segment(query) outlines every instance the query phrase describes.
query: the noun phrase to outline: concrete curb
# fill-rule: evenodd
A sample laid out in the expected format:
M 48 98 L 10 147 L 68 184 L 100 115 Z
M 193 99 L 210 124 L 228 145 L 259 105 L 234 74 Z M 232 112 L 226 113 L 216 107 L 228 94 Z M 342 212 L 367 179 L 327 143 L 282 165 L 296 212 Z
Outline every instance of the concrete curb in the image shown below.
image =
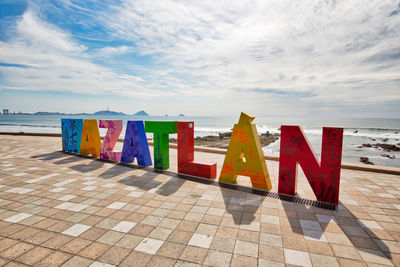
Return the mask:
M 400 175 L 400 168 L 383 166 L 375 165 L 366 165 L 351 163 L 342 163 L 341 168 L 346 169 L 360 171 L 372 172 L 389 174 Z M 55 137 L 61 137 L 61 134 L 55 133 L 37 133 L 15 132 L 0 132 L 0 135 L 17 135 L 32 136 Z M 211 148 L 212 147 L 195 146 L 194 149 L 196 151 L 208 153 L 221 154 L 226 154 L 227 149 Z M 279 157 L 275 156 L 265 155 L 265 160 L 279 161 Z M 178 145 L 174 143 L 170 143 L 169 147 L 176 149 Z M 148 144 L 153 146 L 153 142 L 149 141 Z M 122 142 L 125 140 L 120 138 L 118 141 Z

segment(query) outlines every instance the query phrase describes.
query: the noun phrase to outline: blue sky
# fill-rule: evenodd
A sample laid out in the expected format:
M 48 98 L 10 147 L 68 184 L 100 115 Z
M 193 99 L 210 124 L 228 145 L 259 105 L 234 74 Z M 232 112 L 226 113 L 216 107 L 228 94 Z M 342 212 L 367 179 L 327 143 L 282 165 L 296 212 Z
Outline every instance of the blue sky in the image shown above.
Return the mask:
M 47 111 L 76 112 L 92 112 L 107 108 L 128 113 L 144 110 L 153 115 L 184 113 L 190 115 L 228 115 L 246 111 L 257 116 L 318 116 L 341 117 L 400 117 L 400 3 L 396 1 L 367 1 L 363 0 L 329 1 L 256 0 L 250 1 L 148 1 L 119 0 L 115 1 L 99 1 L 49 0 L 45 1 L 1 0 L 0 5 L 0 108 L 26 112 Z

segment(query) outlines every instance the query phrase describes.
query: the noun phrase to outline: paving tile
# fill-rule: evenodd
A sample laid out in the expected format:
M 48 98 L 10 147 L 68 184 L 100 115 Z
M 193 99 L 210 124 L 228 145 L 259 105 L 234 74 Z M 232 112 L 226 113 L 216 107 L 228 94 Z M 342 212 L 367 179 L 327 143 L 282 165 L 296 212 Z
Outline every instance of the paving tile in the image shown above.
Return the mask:
M 258 247 L 259 245 L 255 243 L 246 242 L 244 241 L 236 240 L 236 242 L 234 252 L 236 254 L 238 254 L 251 257 L 258 257 Z
M 190 245 L 186 246 L 180 257 L 181 261 L 182 260 L 188 261 L 193 263 L 202 264 L 207 254 L 207 249 L 204 248 L 189 246 Z
M 323 255 L 310 253 L 310 256 L 313 266 L 330 266 L 334 267 L 335 266 L 339 267 L 339 263 L 337 261 L 335 257 Z
M 18 213 L 20 214 L 17 214 L 11 217 L 4 219 L 4 221 L 14 223 L 16 223 L 23 220 L 28 218 L 32 216 L 32 214 L 22 213 Z
M 150 238 L 146 238 L 134 249 L 137 251 L 154 255 L 162 245 L 164 242 L 165 241 Z
M 352 247 L 334 244 L 331 244 L 332 250 L 333 250 L 336 257 L 346 258 L 351 259 L 357 260 L 361 260 L 361 258 L 359 254 L 356 249 Z
M 98 258 L 106 251 L 111 247 L 108 245 L 96 242 L 94 242 L 85 248 L 80 252 L 79 253 L 80 256 L 94 260 Z
M 40 262 L 36 263 L 36 266 L 46 267 L 49 266 L 60 266 L 73 256 L 59 251 L 54 251 L 47 256 L 43 258 Z
M 124 233 L 113 231 L 109 231 L 104 234 L 104 235 L 97 239 L 97 242 L 104 243 L 104 244 L 113 245 L 119 241 L 124 235 Z
M 124 267 L 139 266 L 137 267 L 143 266 L 147 266 L 147 265 L 151 258 L 151 255 L 149 254 L 139 252 L 135 251 L 132 251 L 123 261 L 120 265 L 120 266 Z
M 289 264 L 305 266 L 312 266 L 312 264 L 308 253 L 306 252 L 296 250 L 288 249 L 284 248 L 284 251 L 285 263 Z
M 377 264 L 393 266 L 393 265 L 390 260 L 386 258 L 386 257 L 381 251 L 364 249 L 363 250 L 359 250 L 359 254 L 361 255 L 362 259 L 366 261 L 369 264 Z
M 321 254 L 329 256 L 334 256 L 334 254 L 329 244 L 329 243 L 320 242 L 316 241 L 308 240 L 306 242 L 308 250 L 308 252 L 316 254 Z
M 260 245 L 259 248 L 259 258 L 264 259 L 265 259 L 276 262 L 284 262 L 284 258 L 283 249 L 279 247 L 270 246 L 264 245 Z
M 113 265 L 106 263 L 98 261 L 94 261 L 93 263 L 88 266 L 91 267 L 112 267 L 116 265 Z
M 144 238 L 145 237 L 133 235 L 127 234 L 128 235 L 124 235 L 115 245 L 116 246 L 124 248 L 131 249 L 135 248 Z
M 73 254 L 77 254 L 86 247 L 92 243 L 93 242 L 88 240 L 78 237 L 76 238 L 75 238 L 61 247 L 60 248 L 61 251 L 67 252 Z
M 38 262 L 43 258 L 52 253 L 52 250 L 45 248 L 40 247 L 36 247 L 21 256 L 17 258 L 17 260 L 25 264 L 30 265 L 34 265 Z
M 174 230 L 161 227 L 157 226 L 148 236 L 148 237 L 161 240 L 167 240 L 171 233 Z
M 34 248 L 34 246 L 30 244 L 22 242 L 18 242 L 20 243 L 15 244 L 9 248 L 4 250 L 0 252 L 0 257 L 11 260 L 16 258 Z
M 120 222 L 112 228 L 112 230 L 120 232 L 127 233 L 135 226 L 136 226 L 136 223 L 127 221 L 122 221 Z
M 304 220 L 300 219 L 299 221 L 302 229 L 304 230 L 305 229 L 310 230 L 321 231 L 322 233 L 322 229 L 318 221 Z
M 88 240 L 94 241 L 96 240 L 107 232 L 107 229 L 105 229 L 94 227 L 92 227 L 86 231 L 82 234 L 81 233 L 80 238 L 82 238 Z
M 179 258 L 183 251 L 185 247 L 185 245 L 184 244 L 180 244 L 171 242 L 166 241 L 168 242 L 164 242 L 164 243 L 157 252 L 157 254 L 166 257 L 171 257 L 169 258 L 179 259 Z
M 99 260 L 110 264 L 117 265 L 132 251 L 129 249 L 118 247 L 112 247 L 103 254 L 101 256 L 99 259 Z
M 231 266 L 235 267 L 239 266 L 237 267 L 257 266 L 257 259 L 252 257 L 245 256 L 236 254 L 234 254 L 231 261 Z
M 113 203 L 107 206 L 107 208 L 114 209 L 120 209 L 124 207 L 127 203 L 123 202 L 113 202 Z
M 61 234 L 58 234 L 48 240 L 42 244 L 42 246 L 53 249 L 57 249 L 64 245 L 73 239 L 73 237 Z
M 203 263 L 204 265 L 215 266 L 228 266 L 230 263 L 232 256 L 232 254 L 224 252 L 212 250 L 209 250 L 207 255 Z
M 62 234 L 68 235 L 76 237 L 80 235 L 86 231 L 90 228 L 91 228 L 91 226 L 80 224 L 76 224 L 74 225 L 62 232 Z
M 81 266 L 83 267 L 88 266 L 94 261 L 78 256 L 74 256 L 61 266 L 66 267 L 72 267 Z
M 268 245 L 271 246 L 282 247 L 282 240 L 281 236 L 277 235 L 268 234 L 264 233 L 261 233 L 260 236 L 260 244 Z
M 152 230 L 153 232 L 154 227 L 149 225 L 148 225 L 139 224 L 135 226 L 129 233 L 142 236 L 147 236 Z
M 200 234 L 194 233 L 188 243 L 188 245 L 200 247 L 205 248 L 209 248 L 213 239 L 213 237 L 209 235 Z

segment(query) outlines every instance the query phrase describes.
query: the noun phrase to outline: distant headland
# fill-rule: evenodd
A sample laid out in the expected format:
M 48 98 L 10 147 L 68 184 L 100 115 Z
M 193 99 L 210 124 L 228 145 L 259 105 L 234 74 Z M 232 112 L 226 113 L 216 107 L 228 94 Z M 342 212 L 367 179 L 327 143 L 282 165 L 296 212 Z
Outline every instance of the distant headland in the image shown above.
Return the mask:
M 126 114 L 122 112 L 112 111 L 108 109 L 107 110 L 103 110 L 92 113 L 72 113 L 52 112 L 44 112 L 40 111 L 35 113 L 27 113 L 17 112 L 19 113 L 13 112 L 8 112 L 8 110 L 4 110 L 3 113 L 0 113 L 2 115 L 89 115 L 110 116 L 128 116 L 131 114 Z M 141 110 L 131 115 L 138 116 L 149 116 L 149 114 L 143 110 Z

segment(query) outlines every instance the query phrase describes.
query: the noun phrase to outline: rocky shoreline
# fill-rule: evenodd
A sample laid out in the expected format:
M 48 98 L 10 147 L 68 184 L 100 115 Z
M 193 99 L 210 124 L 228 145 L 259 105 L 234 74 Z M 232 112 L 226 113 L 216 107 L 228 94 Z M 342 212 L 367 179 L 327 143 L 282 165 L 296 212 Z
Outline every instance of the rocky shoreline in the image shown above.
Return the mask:
M 359 145 L 358 148 L 372 148 L 382 150 L 386 152 L 400 152 L 400 143 L 396 144 L 378 143 L 374 143 L 370 144 L 370 143 Z M 370 162 L 368 157 L 360 157 L 360 162 L 371 165 L 374 165 L 374 163 Z M 397 157 L 396 156 L 385 153 L 384 154 L 380 154 L 381 157 L 385 157 L 389 159 L 394 159 Z M 389 140 L 385 139 L 382 139 L 383 142 L 387 142 Z M 376 141 L 376 139 L 372 139 L 372 141 Z
M 231 134 L 231 132 L 227 132 L 229 133 L 219 133 L 219 136 L 213 136 L 195 137 L 194 142 L 195 146 L 199 146 L 214 147 L 218 148 L 227 149 L 228 148 Z M 276 134 L 263 134 L 259 135 L 260 141 L 262 147 L 265 147 L 272 143 L 276 141 L 280 138 L 280 134 L 278 133 L 274 133 Z M 176 139 L 172 138 L 170 140 L 171 143 L 176 143 L 177 141 Z

